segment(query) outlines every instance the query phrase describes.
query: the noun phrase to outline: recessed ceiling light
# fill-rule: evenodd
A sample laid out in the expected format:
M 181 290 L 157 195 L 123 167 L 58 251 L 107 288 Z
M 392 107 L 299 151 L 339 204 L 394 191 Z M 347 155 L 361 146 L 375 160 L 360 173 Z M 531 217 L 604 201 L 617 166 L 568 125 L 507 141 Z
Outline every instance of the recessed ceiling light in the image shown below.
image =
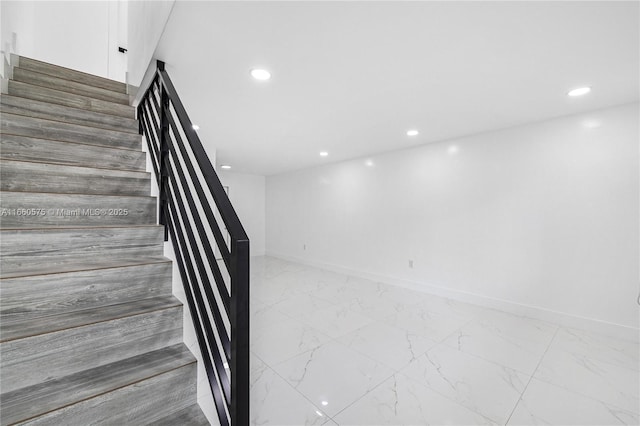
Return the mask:
M 231 166 L 229 165 L 221 165 L 221 168 L 224 169 L 231 169 Z
M 324 406 L 327 406 L 328 405 L 328 401 L 323 401 L 320 403 Z
M 371 160 L 367 160 L 365 163 L 365 165 L 369 167 L 373 167 L 374 166 L 374 162 Z
M 320 156 L 325 157 L 329 155 L 328 152 L 324 151 L 323 151 L 319 153 Z
M 200 126 L 196 124 L 193 124 L 192 127 L 194 130 L 199 130 L 200 128 Z
M 407 136 L 417 136 L 419 134 L 418 130 L 412 129 L 413 130 L 409 130 L 406 132 Z
M 567 93 L 567 95 L 573 97 L 585 95 L 591 91 L 591 88 L 589 87 L 580 87 L 582 88 L 577 88 L 572 90 Z
M 271 77 L 271 73 L 268 71 L 264 69 L 253 69 L 252 71 L 251 69 L 251 74 L 254 79 L 263 81 L 265 80 L 269 80 Z
M 452 155 L 457 154 L 459 150 L 458 146 L 454 145 L 451 145 L 448 149 L 448 153 Z

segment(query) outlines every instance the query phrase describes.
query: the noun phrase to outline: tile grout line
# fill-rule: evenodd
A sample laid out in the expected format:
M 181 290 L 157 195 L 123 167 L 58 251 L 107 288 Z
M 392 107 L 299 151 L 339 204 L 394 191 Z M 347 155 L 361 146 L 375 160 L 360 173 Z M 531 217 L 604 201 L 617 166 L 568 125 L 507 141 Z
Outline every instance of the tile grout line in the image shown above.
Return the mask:
M 517 407 L 523 400 L 523 396 L 532 380 L 533 380 L 534 376 L 541 364 L 549 349 L 553 343 L 561 327 L 557 326 L 553 336 L 535 368 L 530 377 L 513 408 L 505 424 L 508 425 Z
M 376 385 L 370 389 L 361 396 L 345 407 L 334 415 L 334 417 L 344 412 L 358 402 L 364 398 L 391 378 L 399 374 L 398 371 L 394 371 L 391 375 L 386 377 Z M 380 364 L 383 365 L 385 364 Z
M 291 359 L 318 348 L 330 342 L 336 343 L 376 363 L 389 368 L 393 373 L 381 381 L 358 398 L 339 411 L 333 417 L 325 413 L 327 419 L 336 423 L 334 417 L 345 411 L 370 393 L 384 383 L 390 378 L 399 373 L 400 369 L 390 368 L 379 361 L 338 341 L 338 339 L 350 334 L 351 332 L 335 337 L 330 336 L 303 321 L 305 325 L 310 327 L 314 330 L 329 337 L 328 341 L 306 351 L 286 359 L 277 363 L 280 364 L 286 362 Z M 373 318 L 367 315 L 356 312 L 343 305 L 343 303 L 318 297 L 312 295 L 313 289 L 300 293 L 305 295 L 323 300 L 331 304 L 331 307 L 336 307 L 340 308 L 344 307 L 355 313 L 363 316 L 374 321 L 374 322 L 358 328 L 352 332 L 359 330 L 362 328 L 375 323 L 384 323 L 381 321 Z M 274 367 L 267 363 L 255 353 L 253 354 L 259 359 L 288 385 L 304 398 L 310 402 L 314 407 L 318 408 L 314 402 L 310 400 L 276 371 Z M 279 302 L 277 302 L 267 307 L 274 309 L 284 315 L 291 319 L 299 319 L 292 316 L 275 307 Z M 400 327 L 394 327 L 400 330 Z
M 363 353 L 344 344 L 337 339 L 339 339 L 351 333 L 351 332 L 334 338 L 330 336 L 330 341 L 341 345 L 381 365 L 389 367 L 393 372 L 390 376 L 386 377 L 376 385 L 361 396 L 336 413 L 333 417 L 327 416 L 330 420 L 335 422 L 334 417 L 344 412 L 383 384 L 388 380 L 396 375 L 400 374 L 406 377 L 400 370 L 404 369 L 408 364 L 398 369 L 389 366 L 371 357 L 367 354 Z M 457 332 L 473 321 L 477 319 L 474 314 L 473 317 L 439 341 L 433 340 L 436 344 L 430 349 L 420 355 L 421 357 L 430 350 L 438 346 L 444 345 L 443 341 Z M 403 331 L 409 331 L 394 325 L 386 324 L 386 322 L 372 317 L 368 315 L 356 312 L 346 307 L 348 309 L 353 312 L 373 320 L 373 323 L 360 327 L 354 331 L 360 330 L 362 328 L 372 324 L 379 323 L 384 324 Z M 465 406 L 454 400 L 444 395 L 427 385 L 422 385 L 424 386 L 446 399 L 465 408 Z M 270 368 L 291 387 L 293 387 L 288 381 L 278 374 L 274 368 L 265 362 L 265 364 Z M 344 307 L 343 303 L 338 303 L 332 300 L 319 298 L 333 304 L 336 303 L 334 306 L 340 307 Z M 279 312 L 291 318 L 292 317 L 271 305 L 271 307 L 275 309 Z M 483 417 L 488 418 L 474 410 L 469 409 L 471 411 Z M 294 389 L 306 399 L 309 400 L 306 396 L 301 394 L 295 387 Z M 300 355 L 299 354 L 289 358 L 281 363 Z M 323 334 L 323 332 L 307 324 L 309 326 Z M 311 291 L 303 294 L 311 296 Z M 310 352 L 308 350 L 302 353 Z M 315 406 L 315 405 L 311 400 L 310 402 Z M 319 346 L 323 346 L 325 343 Z
M 356 312 L 352 310 L 343 302 L 339 302 L 319 297 L 313 295 L 313 290 L 308 290 L 301 293 L 302 294 L 325 301 L 331 304 L 331 307 L 345 308 L 352 312 L 367 318 L 373 320 L 373 323 L 360 327 L 353 331 L 337 337 L 328 336 L 330 340 L 314 348 L 291 357 L 277 364 L 283 363 L 291 359 L 324 345 L 329 342 L 334 342 L 367 358 L 378 364 L 385 366 L 387 365 L 367 355 L 342 343 L 338 339 L 369 325 L 377 323 L 385 324 L 402 331 L 409 331 L 397 326 L 388 324 L 384 321 L 363 313 Z M 397 376 L 406 365 L 401 368 L 390 368 L 393 373 L 379 382 L 379 383 L 339 411 L 333 416 L 326 415 L 328 419 L 335 422 L 334 418 L 348 409 L 380 386 L 392 377 Z M 435 343 L 434 348 L 444 344 L 443 341 L 456 333 L 477 318 L 474 313 L 471 318 L 458 327 L 439 341 L 432 339 Z M 311 401 L 277 372 L 276 369 L 254 353 L 260 360 L 288 385 L 315 407 L 315 403 Z M 291 319 L 299 319 L 275 307 L 279 302 L 268 305 L 268 308 L 274 309 L 287 317 Z M 445 398 L 463 407 L 465 407 L 458 402 L 441 394 L 427 385 L 426 387 Z M 308 324 L 304 324 L 325 335 L 325 333 Z M 469 410 L 479 415 L 487 417 L 473 410 Z M 280 277 L 283 273 L 276 275 Z M 423 352 L 420 356 L 424 356 Z
M 323 423 L 323 425 L 330 421 L 336 423 L 333 419 L 333 416 L 329 416 L 323 409 L 316 406 L 315 402 L 311 401 L 308 397 L 295 387 L 278 372 L 275 367 L 253 352 L 253 355 L 261 361 L 278 377 L 283 380 L 283 382 L 298 394 L 326 416 L 327 420 Z M 323 335 L 329 337 L 328 341 L 308 350 L 290 357 L 275 364 L 281 364 L 296 357 L 317 349 L 329 342 L 339 343 L 331 336 L 303 321 L 302 321 L 304 325 Z M 266 304 L 265 308 L 274 310 L 282 314 L 290 320 L 298 320 L 300 316 L 294 316 L 279 309 L 274 306 L 283 301 L 281 300 L 277 301 L 277 302 Z M 310 294 L 314 290 L 309 290 L 307 291 L 303 291 L 299 294 L 314 297 Z M 275 275 L 274 277 L 280 277 L 288 272 L 286 270 Z M 318 299 L 331 303 L 331 306 L 338 306 L 333 304 L 333 301 L 329 301 L 318 297 Z
M 254 352 L 251 353 L 257 358 L 278 377 L 283 380 L 283 382 L 310 403 L 319 411 L 321 411 L 328 420 L 333 421 L 333 417 L 330 416 L 320 408 L 316 406 L 316 404 L 303 394 L 286 379 L 272 366 L 266 362 Z M 320 346 L 317 347 L 310 350 L 316 349 Z M 327 424 L 326 420 L 323 424 Z M 306 351 L 305 353 L 310 351 Z M 287 362 L 286 361 L 281 362 Z
M 330 342 L 334 342 L 354 351 L 362 356 L 382 365 L 387 365 L 356 349 L 351 348 L 338 340 L 343 337 L 363 328 L 376 323 L 388 325 L 398 330 L 407 331 L 407 330 L 365 313 L 354 311 L 343 301 L 315 296 L 313 289 L 309 289 L 300 293 L 302 295 L 330 303 L 330 307 L 345 308 L 349 311 L 374 321 L 370 324 L 359 327 L 355 330 L 336 337 L 328 336 L 329 340 L 318 347 Z M 555 339 L 561 327 L 553 323 L 547 323 L 556 327 L 552 337 L 540 358 L 534 370 L 531 374 L 512 410 L 505 424 L 509 422 L 511 418 L 534 376 Z M 332 416 L 327 415 L 328 421 L 335 421 L 334 418 L 344 412 L 378 388 L 392 377 L 400 373 L 405 366 L 401 368 L 390 367 L 394 372 L 365 393 Z M 425 352 L 426 353 L 435 348 L 440 346 L 452 348 L 443 342 L 457 333 L 469 324 L 478 319 L 478 314 L 472 314 L 470 318 L 461 325 L 441 339 L 437 341 L 434 340 L 436 344 L 430 349 Z M 271 308 L 290 319 L 300 319 L 300 315 L 293 315 L 285 311 L 275 307 L 280 301 L 269 304 L 265 307 Z M 277 376 L 281 378 L 300 395 L 314 406 L 316 405 L 293 386 L 285 379 L 269 364 L 265 363 Z M 429 386 L 425 386 L 447 400 L 466 408 L 466 407 L 454 399 L 442 394 Z M 496 365 L 503 367 L 501 364 L 470 353 L 464 352 L 474 358 Z M 309 324 L 305 324 L 321 334 L 327 335 L 326 333 Z M 484 417 L 486 417 L 474 410 L 469 410 Z M 279 277 L 287 273 L 281 273 L 276 275 Z M 299 354 L 288 359 L 301 355 Z M 517 372 L 521 371 L 513 369 Z

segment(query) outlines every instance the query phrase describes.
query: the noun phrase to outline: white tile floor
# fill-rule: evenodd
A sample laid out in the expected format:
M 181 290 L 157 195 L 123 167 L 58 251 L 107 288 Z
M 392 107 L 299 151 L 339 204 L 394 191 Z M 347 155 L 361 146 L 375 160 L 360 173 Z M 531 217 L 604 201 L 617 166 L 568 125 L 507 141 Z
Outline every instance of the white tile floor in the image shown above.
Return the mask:
M 637 343 L 558 326 L 501 312 L 267 257 L 252 260 L 252 357 L 251 420 L 255 425 L 381 425 L 474 424 L 637 425 L 640 419 L 639 370 L 639 347 Z

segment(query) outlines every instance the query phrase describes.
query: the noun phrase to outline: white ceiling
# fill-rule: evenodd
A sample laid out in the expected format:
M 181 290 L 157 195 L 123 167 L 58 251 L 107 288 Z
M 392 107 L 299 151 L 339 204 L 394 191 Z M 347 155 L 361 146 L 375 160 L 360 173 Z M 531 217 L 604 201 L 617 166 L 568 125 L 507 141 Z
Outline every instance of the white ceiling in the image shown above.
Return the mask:
M 194 122 L 200 125 L 199 133 L 205 145 L 217 149 L 218 164 L 232 164 L 233 171 L 270 175 L 505 127 L 637 101 L 639 97 L 639 2 L 204 2 L 177 1 L 155 56 L 166 61 L 168 70 Z M 267 82 L 254 81 L 248 72 L 256 66 L 271 70 L 272 78 Z M 593 86 L 593 93 L 581 98 L 568 98 L 566 92 L 580 86 Z M 419 129 L 421 135 L 411 138 L 404 134 L 411 128 Z M 324 149 L 331 154 L 323 159 L 317 154 Z

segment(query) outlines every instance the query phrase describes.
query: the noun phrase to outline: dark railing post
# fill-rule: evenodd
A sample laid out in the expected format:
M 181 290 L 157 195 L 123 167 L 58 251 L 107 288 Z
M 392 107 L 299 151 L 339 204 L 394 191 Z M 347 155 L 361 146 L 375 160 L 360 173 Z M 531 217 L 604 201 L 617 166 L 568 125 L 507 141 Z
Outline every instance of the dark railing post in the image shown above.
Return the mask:
M 249 246 L 249 240 L 233 240 L 232 245 L 231 304 L 231 400 L 230 415 L 234 426 L 242 426 L 249 425 L 250 376 L 249 353 Z
M 161 95 L 160 116 L 160 148 L 159 169 L 160 173 L 159 182 L 159 224 L 164 225 L 164 240 L 168 242 L 168 222 L 166 217 L 167 213 L 168 194 L 166 192 L 165 188 L 168 187 L 168 174 L 167 170 L 169 150 L 168 140 L 170 136 L 169 133 L 169 121 L 167 117 L 169 113 L 169 97 L 163 84 L 160 84 Z M 158 70 L 164 71 L 166 65 L 161 61 L 157 61 Z

